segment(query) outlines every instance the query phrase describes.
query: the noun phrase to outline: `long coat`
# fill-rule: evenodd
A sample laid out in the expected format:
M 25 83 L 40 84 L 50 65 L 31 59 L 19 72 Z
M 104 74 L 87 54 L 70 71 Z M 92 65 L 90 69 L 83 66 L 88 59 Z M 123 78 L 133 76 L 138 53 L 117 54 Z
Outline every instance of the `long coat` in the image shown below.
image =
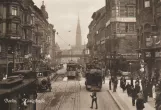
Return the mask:
M 145 108 L 144 104 L 144 100 L 140 98 L 139 97 L 136 101 L 136 108 L 139 109 L 144 109 Z

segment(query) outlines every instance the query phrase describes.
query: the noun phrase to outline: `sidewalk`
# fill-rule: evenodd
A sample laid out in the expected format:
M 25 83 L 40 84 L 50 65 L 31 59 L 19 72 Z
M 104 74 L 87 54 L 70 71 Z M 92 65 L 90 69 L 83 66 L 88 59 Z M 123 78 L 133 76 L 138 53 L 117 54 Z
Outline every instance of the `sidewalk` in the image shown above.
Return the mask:
M 132 106 L 132 98 L 127 96 L 126 90 L 124 93 L 122 90 L 119 85 L 119 82 L 118 84 L 117 90 L 118 91 L 114 92 L 111 90 L 109 90 L 109 92 L 119 106 L 120 106 L 121 110 L 136 110 L 136 106 Z M 155 110 L 154 105 L 154 100 L 155 99 L 152 98 L 148 99 L 148 102 L 144 104 L 145 106 L 144 110 Z M 106 84 L 108 84 L 109 84 L 109 82 L 109 80 L 106 80 Z M 108 89 L 109 87 L 109 85 L 108 85 Z

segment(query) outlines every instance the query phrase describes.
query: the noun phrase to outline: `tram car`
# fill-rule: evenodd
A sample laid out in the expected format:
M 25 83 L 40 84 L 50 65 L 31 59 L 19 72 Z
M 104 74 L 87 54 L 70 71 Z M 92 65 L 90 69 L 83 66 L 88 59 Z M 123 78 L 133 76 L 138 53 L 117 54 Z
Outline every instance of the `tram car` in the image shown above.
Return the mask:
M 37 90 L 40 91 L 47 91 L 47 90 L 51 91 L 52 87 L 51 89 L 51 78 L 52 80 L 51 76 L 51 72 L 48 70 L 44 71 L 41 71 L 37 72 Z
M 87 64 L 86 67 L 85 80 L 86 78 L 85 82 L 86 90 L 91 90 L 92 91 L 93 90 L 100 91 L 102 87 L 102 74 L 101 70 L 97 68 L 97 70 L 94 65 L 90 64 Z
M 75 63 L 67 63 L 67 75 L 68 79 L 75 78 L 76 78 L 77 74 L 77 66 L 79 66 Z

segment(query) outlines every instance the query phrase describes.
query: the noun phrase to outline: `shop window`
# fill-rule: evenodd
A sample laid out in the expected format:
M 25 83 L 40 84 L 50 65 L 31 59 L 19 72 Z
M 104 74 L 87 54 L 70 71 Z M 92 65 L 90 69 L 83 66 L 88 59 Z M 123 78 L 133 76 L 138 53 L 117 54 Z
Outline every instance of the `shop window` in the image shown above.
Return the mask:
M 144 6 L 145 8 L 150 7 L 150 0 L 145 0 L 144 2 Z
M 12 7 L 12 15 L 17 16 L 18 15 L 18 11 L 17 7 Z
M 125 27 L 126 27 L 125 23 L 120 23 L 120 32 L 123 33 L 125 32 Z

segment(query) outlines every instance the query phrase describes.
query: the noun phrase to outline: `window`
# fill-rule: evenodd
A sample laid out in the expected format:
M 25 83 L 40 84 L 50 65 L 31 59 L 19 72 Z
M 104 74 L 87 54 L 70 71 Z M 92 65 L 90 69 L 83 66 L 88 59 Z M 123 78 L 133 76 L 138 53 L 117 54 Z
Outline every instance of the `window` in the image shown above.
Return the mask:
M 116 12 L 114 11 L 117 11 L 113 9 L 112 12 L 112 17 L 116 17 Z
M 125 17 L 126 12 L 125 7 L 121 7 L 120 10 L 120 17 Z
M 129 23 L 129 32 L 134 32 L 135 30 L 135 24 L 133 23 Z
M 126 16 L 131 17 L 135 17 L 135 10 L 136 12 L 135 7 L 131 6 L 130 5 L 127 9 L 128 15 Z
M 18 12 L 17 7 L 12 7 L 12 15 L 17 16 Z
M 10 45 L 8 47 L 8 54 L 13 54 L 13 47 L 14 46 Z
M 34 24 L 34 14 L 31 14 L 30 20 L 30 24 Z
M 11 28 L 13 33 L 17 33 L 18 29 L 18 24 L 16 23 L 12 23 Z
M 150 7 L 150 0 L 145 0 L 144 5 L 145 8 Z
M 120 32 L 123 33 L 125 32 L 125 23 L 120 23 Z

